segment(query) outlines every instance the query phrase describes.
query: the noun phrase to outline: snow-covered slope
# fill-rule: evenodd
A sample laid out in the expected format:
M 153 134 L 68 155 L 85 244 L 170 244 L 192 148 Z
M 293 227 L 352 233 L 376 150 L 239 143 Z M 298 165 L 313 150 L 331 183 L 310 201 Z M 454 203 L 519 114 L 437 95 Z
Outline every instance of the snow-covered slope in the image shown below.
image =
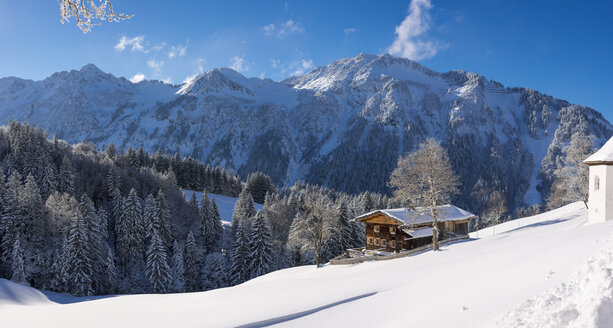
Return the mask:
M 271 273 L 234 287 L 198 293 L 166 295 L 130 295 L 80 302 L 77 297 L 72 304 L 58 305 L 51 302 L 26 306 L 5 301 L 0 307 L 3 327 L 109 327 L 131 327 L 135 326 L 158 327 L 260 327 L 275 324 L 279 327 L 323 327 L 327 326 L 366 327 L 380 326 L 391 327 L 497 327 L 505 324 L 507 313 L 526 300 L 554 290 L 554 297 L 568 294 L 555 294 L 555 287 L 573 277 L 571 273 L 598 253 L 601 248 L 611 246 L 605 242 L 613 234 L 613 221 L 588 226 L 585 208 L 579 202 L 554 211 L 520 221 L 519 226 L 505 223 L 496 233 L 481 231 L 482 237 L 443 246 L 440 252 L 428 252 L 400 259 L 343 266 L 328 266 L 318 269 L 313 266 L 296 267 Z M 592 296 L 611 297 L 600 293 Z M 604 310 L 603 315 L 612 315 Z
M 208 197 L 214 199 L 218 207 L 222 221 L 229 223 L 231 222 L 233 210 L 238 199 L 239 198 L 222 195 L 214 194 L 210 193 Z M 196 201 L 200 202 L 202 198 L 202 192 L 197 192 L 190 190 L 183 189 L 183 192 L 187 200 L 190 200 L 193 194 L 197 195 L 196 196 Z M 263 205 L 255 203 L 256 210 L 263 210 Z
M 248 78 L 230 69 L 213 69 L 180 86 L 174 86 L 155 81 L 145 81 L 135 84 L 102 72 L 92 64 L 78 70 L 56 73 L 41 82 L 11 78 L 0 79 L 0 123 L 6 123 L 12 119 L 25 120 L 72 143 L 85 139 L 103 147 L 112 141 L 120 148 L 143 146 L 152 152 L 160 148 L 169 154 L 175 152 L 229 168 L 243 176 L 257 170 L 265 172 L 278 184 L 286 184 L 301 180 L 352 193 L 368 190 L 382 192 L 388 191 L 386 183 L 399 155 L 415 149 L 424 138 L 433 137 L 442 141 L 449 151 L 453 167 L 462 177 L 462 194 L 453 203 L 479 214 L 493 190 L 504 192 L 511 208 L 540 202 L 549 190 L 553 172 L 560 161 L 563 147 L 574 132 L 594 135 L 598 146 L 613 135 L 613 127 L 596 110 L 576 105 L 524 88 L 508 88 L 477 74 L 463 71 L 435 72 L 413 61 L 388 55 L 363 55 L 341 59 L 301 76 L 277 82 L 268 79 Z

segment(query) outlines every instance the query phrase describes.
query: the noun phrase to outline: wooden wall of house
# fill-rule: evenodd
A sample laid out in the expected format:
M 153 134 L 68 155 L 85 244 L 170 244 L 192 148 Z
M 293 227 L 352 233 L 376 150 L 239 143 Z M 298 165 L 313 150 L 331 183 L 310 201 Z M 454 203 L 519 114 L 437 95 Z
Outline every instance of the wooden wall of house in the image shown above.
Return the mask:
M 400 222 L 391 219 L 383 215 L 376 215 L 364 221 L 366 233 L 366 249 L 370 250 L 383 249 L 388 252 L 399 251 L 406 248 L 404 239 L 409 236 L 399 229 Z M 375 232 L 375 226 L 379 226 L 379 231 Z M 383 245 L 383 241 L 385 241 L 385 248 Z M 396 243 L 394 248 L 393 241 Z M 379 241 L 379 245 L 377 245 L 377 240 Z M 395 233 L 392 232 L 393 229 Z

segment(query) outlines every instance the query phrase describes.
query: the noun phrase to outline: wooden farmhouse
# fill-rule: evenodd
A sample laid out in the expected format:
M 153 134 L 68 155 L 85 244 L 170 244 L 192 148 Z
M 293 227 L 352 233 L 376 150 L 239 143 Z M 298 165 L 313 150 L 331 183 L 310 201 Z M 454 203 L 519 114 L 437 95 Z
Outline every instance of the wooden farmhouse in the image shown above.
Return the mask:
M 423 246 L 432 243 L 433 229 L 432 230 L 433 219 L 428 215 L 406 208 L 377 210 L 358 216 L 352 220 L 365 223 L 366 250 L 392 252 L 397 252 Z M 438 220 L 439 240 L 467 235 L 470 220 L 477 217 L 473 214 L 452 205 L 438 206 Z

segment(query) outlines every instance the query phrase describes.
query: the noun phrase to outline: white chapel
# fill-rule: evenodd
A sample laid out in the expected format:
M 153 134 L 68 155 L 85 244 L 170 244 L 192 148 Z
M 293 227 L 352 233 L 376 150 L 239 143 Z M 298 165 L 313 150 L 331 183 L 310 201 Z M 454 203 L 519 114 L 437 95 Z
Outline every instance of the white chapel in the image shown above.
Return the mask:
M 590 223 L 603 222 L 609 220 L 613 220 L 613 138 L 611 138 L 596 152 L 582 162 L 589 165 L 589 188 L 588 211 L 588 219 Z

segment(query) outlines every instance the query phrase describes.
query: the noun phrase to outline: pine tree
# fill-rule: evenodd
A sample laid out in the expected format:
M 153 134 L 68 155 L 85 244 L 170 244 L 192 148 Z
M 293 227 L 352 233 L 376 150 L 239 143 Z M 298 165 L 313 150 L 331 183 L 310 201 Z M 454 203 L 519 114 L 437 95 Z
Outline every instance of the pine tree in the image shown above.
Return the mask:
M 72 294 L 78 296 L 85 296 L 94 294 L 93 283 L 93 262 L 90 256 L 89 246 L 90 242 L 88 235 L 88 225 L 79 211 L 73 217 L 72 225 L 69 234 L 67 243 L 65 246 L 65 262 L 67 277 L 66 276 L 68 291 Z
M 93 287 L 95 291 L 101 292 L 103 288 L 100 282 L 103 281 L 104 275 L 104 266 L 107 254 L 107 244 L 106 240 L 107 236 L 107 222 L 106 213 L 102 210 L 96 212 L 94 205 L 90 198 L 85 194 L 83 194 L 79 203 L 79 210 L 86 226 L 87 240 L 88 238 L 89 244 L 88 250 L 92 266 L 92 275 Z
M 199 212 L 202 234 L 205 245 L 206 252 L 209 253 L 219 251 L 223 229 L 219 212 L 215 200 L 210 200 L 206 191 L 204 191 L 203 194 Z
M 145 228 L 143 223 L 140 200 L 134 189 L 132 189 L 129 195 L 123 203 L 120 219 L 116 224 L 117 252 L 120 262 L 126 273 L 131 279 L 134 282 L 139 279 L 143 269 L 145 248 L 144 244 L 145 240 Z
M 161 239 L 163 243 L 167 249 L 171 246 L 170 244 L 172 240 L 171 216 L 170 211 L 164 192 L 160 189 L 158 192 L 156 200 L 157 200 L 157 214 L 158 224 L 156 227 L 158 230 Z
M 187 238 L 185 248 L 185 266 L 185 291 L 190 292 L 198 291 L 200 287 L 201 283 L 201 274 L 200 276 L 201 268 L 201 264 L 200 257 L 193 233 L 194 232 L 190 231 Z
M 174 292 L 183 292 L 185 285 L 184 272 L 185 274 L 184 267 L 184 262 L 182 252 L 176 240 L 173 243 L 172 271 L 173 289 Z
M 104 290 L 107 294 L 114 293 L 115 291 L 117 280 L 117 274 L 113 254 L 110 248 L 111 247 L 107 247 L 107 253 L 104 264 Z
M 25 227 L 24 228 L 24 242 L 22 246 L 33 252 L 42 248 L 44 243 L 47 230 L 45 218 L 43 214 L 43 204 L 38 187 L 33 175 L 29 174 L 27 177 L 19 198 L 19 207 L 23 210 Z
M 243 226 L 239 225 L 236 231 L 234 242 L 232 246 L 232 250 L 230 278 L 230 282 L 234 285 L 240 284 L 249 279 L 249 244 Z
M 268 273 L 272 270 L 272 257 L 273 253 L 272 244 L 272 237 L 266 221 L 260 210 L 256 215 L 252 227 L 252 229 L 249 240 L 250 249 L 249 258 L 249 270 L 252 278 Z
M 23 236 L 25 224 L 25 216 L 19 202 L 22 188 L 21 176 L 18 171 L 13 171 L 9 179 L 4 195 L 3 203 L 4 211 L 1 215 L 0 222 L 0 248 L 2 252 L 1 257 L 3 263 L 12 263 L 12 252 L 17 236 Z
M 150 245 L 147 250 L 146 261 L 146 275 L 150 282 L 153 293 L 167 293 L 171 288 L 172 280 L 171 271 L 168 262 L 168 258 L 166 250 L 159 235 L 158 231 L 155 228 L 152 232 Z
M 146 199 L 144 208 L 143 213 L 143 219 L 145 224 L 146 230 L 146 240 L 150 242 L 152 238 L 153 234 L 157 228 L 158 223 L 157 214 L 157 202 L 153 195 L 149 194 Z
M 244 189 L 240 193 L 234 208 L 232 216 L 231 229 L 232 233 L 235 234 L 238 226 L 244 224 L 243 228 L 249 229 L 250 220 L 256 213 L 255 206 L 251 194 Z
M 212 253 L 206 256 L 206 264 L 203 268 L 203 289 L 208 290 L 220 288 L 227 287 L 227 263 L 226 259 L 224 255 L 220 253 Z
M 67 156 L 64 156 L 60 169 L 57 190 L 63 193 L 74 194 L 74 174 L 72 166 Z
M 112 160 L 115 160 L 117 152 L 115 144 L 111 142 L 108 145 L 105 152 L 107 157 Z
M 23 284 L 28 285 L 27 280 L 27 275 L 24 260 L 25 255 L 21 243 L 21 236 L 16 236 L 12 251 L 12 275 L 11 280 Z

